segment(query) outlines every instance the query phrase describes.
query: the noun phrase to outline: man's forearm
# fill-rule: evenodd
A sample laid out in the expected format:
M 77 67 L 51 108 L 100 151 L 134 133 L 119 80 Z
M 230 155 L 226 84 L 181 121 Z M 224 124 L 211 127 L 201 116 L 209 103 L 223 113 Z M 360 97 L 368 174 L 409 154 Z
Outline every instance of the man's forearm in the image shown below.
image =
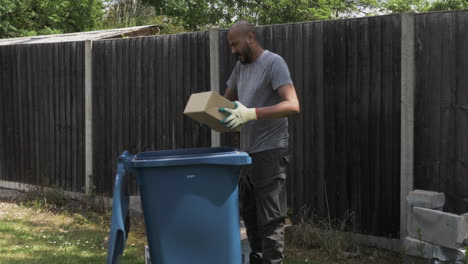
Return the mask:
M 285 101 L 282 102 L 272 106 L 256 108 L 257 118 L 258 119 L 263 119 L 280 118 L 285 117 L 291 115 L 298 114 L 300 111 L 299 103 L 297 102 Z
M 237 101 L 238 99 L 237 92 L 230 88 L 227 88 L 224 94 L 224 97 L 231 101 Z

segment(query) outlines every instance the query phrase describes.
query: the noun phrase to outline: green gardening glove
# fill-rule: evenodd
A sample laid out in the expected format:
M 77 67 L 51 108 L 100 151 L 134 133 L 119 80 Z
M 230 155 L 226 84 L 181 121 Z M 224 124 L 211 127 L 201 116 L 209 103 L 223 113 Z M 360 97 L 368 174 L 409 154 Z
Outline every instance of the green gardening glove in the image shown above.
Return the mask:
M 231 128 L 229 129 L 234 129 L 243 124 L 249 121 L 253 120 L 257 120 L 257 117 L 256 108 L 248 108 L 238 101 L 234 101 L 235 107 L 235 109 L 222 108 L 218 108 L 220 112 L 229 113 L 230 115 L 224 119 L 220 121 L 226 127 Z

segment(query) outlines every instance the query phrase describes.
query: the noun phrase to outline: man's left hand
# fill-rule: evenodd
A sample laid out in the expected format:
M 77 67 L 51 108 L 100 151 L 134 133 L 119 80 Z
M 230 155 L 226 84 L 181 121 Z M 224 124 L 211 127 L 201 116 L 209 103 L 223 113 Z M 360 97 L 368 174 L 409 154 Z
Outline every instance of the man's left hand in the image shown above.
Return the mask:
M 236 107 L 234 108 L 236 109 L 219 108 L 220 113 L 221 112 L 230 113 L 230 115 L 224 119 L 219 122 L 223 123 L 227 128 L 234 129 L 242 124 L 252 120 L 257 120 L 256 108 L 248 108 L 246 107 L 238 101 L 235 101 L 234 103 Z

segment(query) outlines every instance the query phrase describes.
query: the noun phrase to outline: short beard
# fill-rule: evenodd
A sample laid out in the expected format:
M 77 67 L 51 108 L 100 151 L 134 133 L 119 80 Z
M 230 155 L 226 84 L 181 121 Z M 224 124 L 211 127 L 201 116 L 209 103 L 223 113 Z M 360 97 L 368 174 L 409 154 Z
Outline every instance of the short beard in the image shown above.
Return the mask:
M 252 51 L 250 47 L 248 46 L 247 45 L 245 54 L 244 59 L 244 61 L 240 60 L 239 56 L 238 59 L 241 63 L 241 64 L 245 65 L 246 64 L 250 64 L 252 61 Z

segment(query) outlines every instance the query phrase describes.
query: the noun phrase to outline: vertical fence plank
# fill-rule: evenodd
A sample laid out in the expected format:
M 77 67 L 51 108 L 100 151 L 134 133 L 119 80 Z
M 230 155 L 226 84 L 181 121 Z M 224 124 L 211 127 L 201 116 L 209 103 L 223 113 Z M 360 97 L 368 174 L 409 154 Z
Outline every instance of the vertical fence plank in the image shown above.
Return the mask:
M 314 106 L 313 110 L 314 112 L 313 116 L 314 120 L 312 124 L 316 134 L 316 144 L 317 148 L 313 149 L 308 149 L 310 156 L 316 160 L 316 165 L 317 181 L 308 186 L 313 186 L 315 183 L 317 195 L 317 203 L 316 210 L 317 214 L 322 216 L 326 215 L 328 204 L 326 189 L 325 174 L 325 101 L 324 62 L 324 22 L 319 22 L 314 25 L 314 34 L 311 35 L 315 49 L 313 51 L 313 64 L 312 64 L 314 72 L 312 83 L 316 92 L 312 102 Z
M 77 166 L 77 185 L 75 191 L 86 191 L 86 181 L 87 175 L 85 159 L 85 107 L 86 107 L 84 98 L 85 88 L 85 74 L 84 70 L 85 60 L 84 55 L 85 44 L 86 43 L 82 42 L 77 44 L 76 61 L 76 81 L 77 85 L 76 90 L 76 99 L 77 110 L 76 114 L 77 122 L 76 126 L 77 132 L 76 142 Z
M 38 176 L 39 180 L 38 183 L 43 185 L 47 185 L 47 173 L 46 175 L 48 160 L 48 149 L 46 144 L 47 140 L 47 121 L 46 108 L 47 103 L 46 83 L 46 67 L 41 66 L 45 58 L 45 49 L 44 45 L 36 45 L 34 52 L 37 58 L 35 66 L 38 77 L 36 82 L 37 86 L 37 95 L 36 100 L 40 101 L 39 102 L 38 109 L 39 115 L 38 113 L 40 127 L 39 128 L 39 156 L 38 158 L 41 165 Z
M 466 202 L 462 203 L 463 198 L 468 197 L 468 180 L 466 176 L 468 175 L 468 140 L 466 136 L 468 133 L 468 75 L 468 53 L 467 49 L 468 39 L 468 11 L 455 12 L 456 20 L 456 31 L 455 35 L 456 41 L 456 48 L 457 54 L 455 59 L 456 61 L 456 74 L 457 78 L 456 85 L 456 158 L 456 168 L 454 180 L 454 195 L 458 197 L 459 205 L 455 210 L 457 212 L 463 212 L 468 210 L 468 206 Z
M 392 183 L 393 179 L 399 174 L 392 175 L 392 168 L 395 164 L 392 160 L 392 149 L 398 145 L 393 142 L 392 134 L 394 125 L 392 118 L 395 112 L 392 108 L 394 99 L 393 87 L 393 82 L 399 82 L 399 79 L 394 80 L 393 71 L 393 59 L 398 54 L 393 54 L 393 30 L 393 24 L 390 16 L 386 19 L 382 19 L 382 63 L 381 92 L 381 121 L 380 132 L 377 132 L 381 135 L 380 142 L 380 146 L 379 150 L 381 159 L 381 164 L 379 174 L 381 178 L 381 182 L 380 203 L 379 208 L 385 208 L 388 203 L 392 201 L 393 193 L 398 193 L 399 184 L 394 190 Z M 387 217 L 384 212 L 380 212 L 378 220 L 379 224 L 376 230 L 384 230 L 383 226 L 390 226 L 392 223 L 391 219 L 397 218 L 391 214 L 395 211 L 391 207 L 387 212 Z M 396 41 L 400 43 L 401 39 L 399 35 Z
M 157 76 L 155 82 L 155 86 L 154 88 L 156 92 L 157 101 L 157 106 L 155 109 L 155 114 L 157 138 L 157 146 L 162 148 L 163 144 L 164 136 L 164 124 L 162 112 L 161 113 L 160 108 L 164 106 L 165 97 L 164 96 L 164 91 L 165 87 L 163 84 L 163 56 L 162 56 L 164 48 L 163 43 L 163 37 L 158 37 L 155 39 L 156 49 L 155 60 L 156 64 L 155 71 L 155 76 Z
M 103 95 L 105 87 L 103 83 L 105 82 L 104 76 L 105 68 L 103 55 L 105 46 L 103 42 L 92 42 L 92 63 L 93 95 L 92 99 L 93 115 L 92 114 L 93 122 L 93 135 L 92 139 L 93 145 L 93 183 L 96 187 L 96 192 L 102 184 L 103 174 L 102 169 L 104 164 L 103 159 L 104 159 L 103 146 L 103 130 L 104 124 L 103 120 L 105 120 L 103 116 L 104 112 L 104 108 Z
M 305 134 L 302 141 L 303 147 L 302 159 L 303 163 L 303 180 L 302 191 L 304 196 L 303 198 L 303 202 L 308 209 L 313 204 L 315 207 L 314 196 L 317 194 L 313 192 L 309 192 L 307 187 L 317 182 L 316 174 L 313 171 L 316 166 L 316 159 L 311 158 L 311 154 L 308 150 L 309 148 L 316 149 L 316 140 L 317 135 L 312 124 L 315 120 L 311 117 L 314 115 L 313 104 L 304 104 L 304 102 L 311 102 L 314 100 L 313 95 L 316 96 L 317 86 L 311 85 L 314 74 L 312 66 L 314 59 L 313 52 L 316 47 L 312 44 L 313 40 L 311 37 L 314 31 L 314 23 L 307 23 L 303 25 L 303 43 L 299 51 L 304 55 L 303 68 L 303 82 L 302 86 L 303 92 L 301 96 L 298 95 L 301 99 L 300 103 L 302 119 L 303 130 L 308 132 L 309 135 Z M 269 27 L 270 31 L 271 33 L 271 27 Z
M 430 184 L 429 174 L 427 170 L 426 161 L 428 157 L 429 149 L 430 144 L 425 144 L 425 142 L 429 142 L 430 138 L 427 130 L 429 121 L 427 113 L 423 107 L 427 104 L 428 94 L 426 90 L 428 83 L 427 69 L 429 58 L 428 50 L 426 47 L 416 46 L 415 55 L 417 72 L 415 82 L 416 82 L 415 101 L 415 114 L 418 118 L 415 119 L 415 134 L 419 136 L 414 138 L 415 152 L 415 161 L 414 165 L 415 173 L 414 184 L 416 188 L 429 189 L 427 184 Z M 426 31 L 427 31 L 426 22 L 426 16 L 415 15 L 415 40 L 418 45 L 422 41 L 427 38 Z
M 17 71 L 16 80 L 18 83 L 18 88 L 17 93 L 15 93 L 18 104 L 14 105 L 15 111 L 19 117 L 18 122 L 15 128 L 16 146 L 15 150 L 21 150 L 17 152 L 18 161 L 15 166 L 22 166 L 16 170 L 20 172 L 21 181 L 25 182 L 30 181 L 31 170 L 33 166 L 34 159 L 26 159 L 26 154 L 32 152 L 31 136 L 32 130 L 23 128 L 31 122 L 29 112 L 31 108 L 30 97 L 27 87 L 28 82 L 28 78 L 26 78 L 28 72 L 27 53 L 24 47 L 17 46 L 16 51 L 19 55 L 17 58 Z
M 440 189 L 448 192 L 453 193 L 453 188 L 451 188 L 449 175 L 455 175 L 454 170 L 453 162 L 455 155 L 455 148 L 451 147 L 455 145 L 455 117 L 453 101 L 454 98 L 453 93 L 456 89 L 455 84 L 456 80 L 455 61 L 454 59 L 456 51 L 454 33 L 454 25 L 455 17 L 448 13 L 444 13 L 441 17 L 441 28 L 445 30 L 441 30 L 441 39 L 444 39 L 445 47 L 441 51 L 441 63 L 440 68 L 441 72 L 441 76 L 446 76 L 443 80 L 440 91 L 440 130 L 441 135 L 440 142 L 441 153 L 440 168 Z
M 153 78 L 146 78 L 149 74 L 150 70 L 150 51 L 147 47 L 148 38 L 140 38 L 141 56 L 141 66 L 140 77 L 142 87 L 141 96 L 141 130 L 142 140 L 140 148 L 140 151 L 144 151 L 149 150 L 150 142 L 155 138 L 149 135 L 149 123 L 151 122 L 149 118 L 149 108 L 151 104 L 149 100 L 149 80 Z
M 359 119 L 358 129 L 359 133 L 359 155 L 359 161 L 357 171 L 359 179 L 359 184 L 355 188 L 355 198 L 357 202 L 355 210 L 356 214 L 356 222 L 353 223 L 356 230 L 361 230 L 365 232 L 370 232 L 369 227 L 371 220 L 369 216 L 371 211 L 371 207 L 369 207 L 370 191 L 369 193 L 370 185 L 369 181 L 371 176 L 370 171 L 369 161 L 371 158 L 369 147 L 370 119 L 370 57 L 370 35 L 374 33 L 369 31 L 369 19 L 360 20 L 358 31 L 358 39 L 359 43 L 358 50 L 359 61 L 358 65 L 359 69 L 358 79 L 357 83 L 359 91 L 359 107 L 358 111 Z
M 427 170 L 428 174 L 427 177 L 432 178 L 427 189 L 440 189 L 440 155 L 440 104 L 441 76 L 440 66 L 441 64 L 441 47 L 442 45 L 440 21 L 441 13 L 435 13 L 430 18 L 430 26 L 428 32 L 429 36 L 435 36 L 429 44 L 429 48 L 430 60 L 428 60 L 428 80 L 428 85 L 425 90 L 428 97 L 426 112 L 431 121 L 428 124 L 428 128 L 431 134 L 429 138 L 428 165 Z
M 348 161 L 346 165 L 346 169 L 348 173 L 347 197 L 348 201 L 346 210 L 350 217 L 353 226 L 353 230 L 356 230 L 355 210 L 357 210 L 360 197 L 358 191 L 359 187 L 362 183 L 360 179 L 359 166 L 359 147 L 357 135 L 358 125 L 358 85 L 359 77 L 358 72 L 359 70 L 358 63 L 360 59 L 358 48 L 359 43 L 358 40 L 358 34 L 359 20 L 348 20 L 346 23 L 346 37 L 347 41 L 346 48 L 346 85 L 347 89 L 346 102 L 347 107 L 346 118 L 346 136 Z
M 0 47 L 0 147 L 0 180 L 5 180 L 6 174 L 6 159 L 5 157 L 6 143 L 4 138 L 6 133 L 5 134 L 6 123 L 4 115 L 5 115 L 5 102 L 6 95 L 5 91 L 8 86 L 6 79 L 7 68 L 10 66 L 7 63 L 6 55 L 6 51 L 5 47 Z
M 401 164 L 400 160 L 401 150 L 401 88 L 401 66 L 402 43 L 401 42 L 402 34 L 401 17 L 398 15 L 394 15 L 390 17 L 392 25 L 392 67 L 393 85 L 391 89 L 393 94 L 392 105 L 392 112 L 391 116 L 392 128 L 391 154 L 392 158 L 389 164 L 391 172 L 390 176 L 391 188 L 393 190 L 400 190 L 400 192 L 396 191 L 391 192 L 390 204 L 395 205 L 390 207 L 391 209 L 391 217 L 386 218 L 388 224 L 385 228 L 385 233 L 381 232 L 383 236 L 391 236 L 396 233 L 397 233 L 400 227 L 400 222 L 392 219 L 399 219 L 401 207 Z M 414 53 L 413 55 L 413 62 L 414 60 Z
M 372 31 L 371 58 L 371 66 L 370 101 L 371 120 L 370 125 L 370 138 L 369 145 L 372 157 L 370 167 L 370 180 L 372 188 L 370 191 L 371 193 L 371 208 L 373 208 L 371 226 L 371 230 L 378 230 L 380 214 L 384 208 L 381 208 L 382 198 L 380 194 L 382 190 L 382 181 L 384 176 L 381 174 L 382 168 L 382 155 L 380 151 L 382 138 L 381 132 L 382 130 L 382 85 L 383 87 L 382 78 L 383 73 L 382 68 L 383 47 L 382 38 L 382 18 L 375 19 L 374 22 L 369 24 Z

